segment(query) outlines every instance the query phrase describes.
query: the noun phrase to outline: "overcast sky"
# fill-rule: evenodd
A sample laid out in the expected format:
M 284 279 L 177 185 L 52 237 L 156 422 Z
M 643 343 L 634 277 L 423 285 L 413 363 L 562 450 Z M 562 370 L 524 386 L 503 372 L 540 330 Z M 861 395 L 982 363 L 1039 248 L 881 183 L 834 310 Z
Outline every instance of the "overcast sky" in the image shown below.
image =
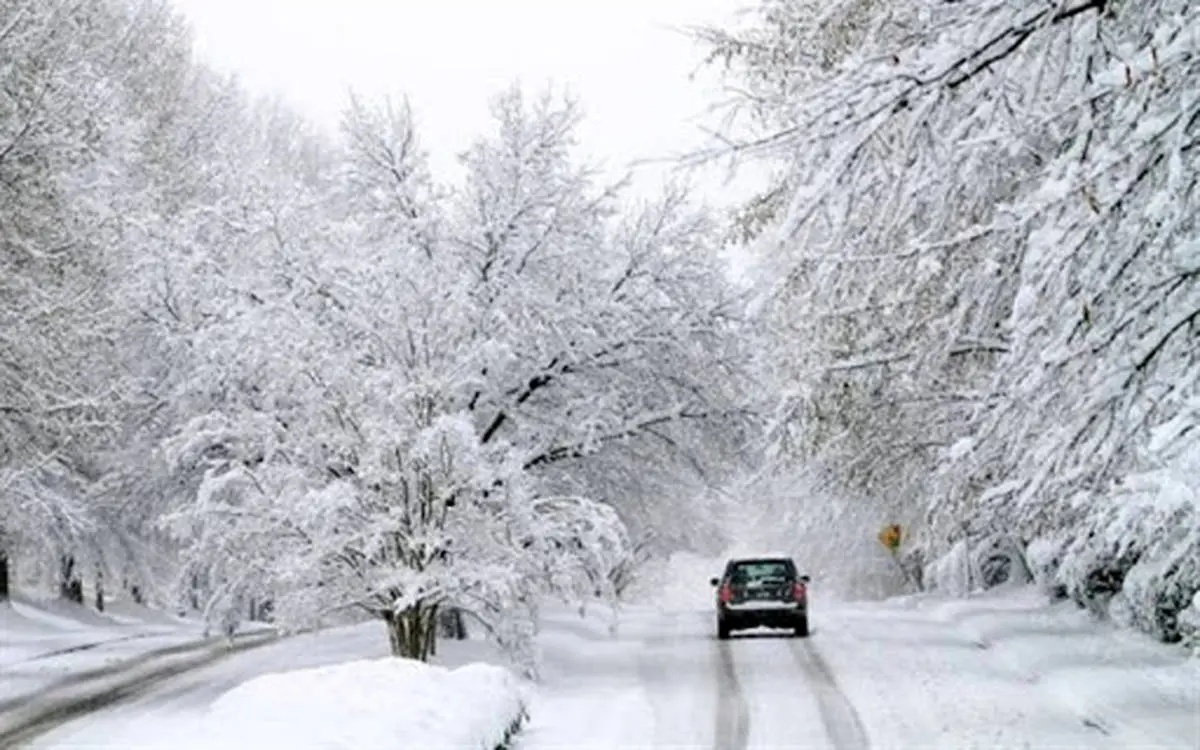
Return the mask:
M 634 160 L 671 154 L 701 142 L 696 120 L 715 95 L 715 84 L 688 81 L 702 58 L 702 50 L 678 30 L 689 25 L 726 20 L 747 3 L 743 0 L 175 0 L 194 25 L 198 52 L 221 70 L 236 71 L 253 91 L 277 92 L 330 127 L 334 125 L 350 87 L 365 94 L 408 94 L 416 110 L 422 141 L 431 153 L 435 170 L 443 179 L 455 176 L 455 155 L 466 147 L 472 136 L 488 126 L 488 99 L 516 79 L 534 90 L 549 82 L 567 86 L 582 99 L 587 118 L 580 133 L 584 151 L 615 169 Z M 660 172 L 646 172 L 641 187 L 658 182 Z

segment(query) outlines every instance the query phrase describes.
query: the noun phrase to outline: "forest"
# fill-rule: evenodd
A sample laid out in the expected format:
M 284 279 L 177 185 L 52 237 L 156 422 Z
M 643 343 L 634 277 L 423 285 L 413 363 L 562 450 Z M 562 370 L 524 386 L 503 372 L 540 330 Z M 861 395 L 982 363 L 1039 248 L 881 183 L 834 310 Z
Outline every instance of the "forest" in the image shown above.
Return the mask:
M 694 30 L 698 54 L 725 76 L 727 97 L 713 105 L 720 132 L 654 200 L 639 199 L 577 156 L 580 102 L 549 89 L 496 91 L 490 127 L 461 148 L 462 182 L 435 180 L 407 100 L 348 97 L 338 132 L 326 133 L 284 102 L 257 96 L 196 58 L 186 23 L 164 0 L 0 0 L 0 601 L 27 585 L 98 607 L 111 595 L 199 613 L 215 624 L 262 618 L 297 628 L 346 617 L 386 620 L 393 653 L 425 659 L 451 617 L 468 620 L 528 663 L 541 601 L 617 600 L 646 562 L 682 550 L 714 555 L 747 540 L 796 550 L 819 579 L 853 597 L 927 590 L 956 593 L 1024 581 L 1169 642 L 1200 635 L 1200 209 L 1200 8 L 1187 0 L 762 0 L 735 25 Z M 688 168 L 717 163 L 766 167 L 770 187 L 735 213 L 714 209 L 686 186 Z M 895 561 L 880 549 L 875 535 L 887 523 L 905 530 Z M 752 259 L 737 280 L 729 270 L 730 247 Z

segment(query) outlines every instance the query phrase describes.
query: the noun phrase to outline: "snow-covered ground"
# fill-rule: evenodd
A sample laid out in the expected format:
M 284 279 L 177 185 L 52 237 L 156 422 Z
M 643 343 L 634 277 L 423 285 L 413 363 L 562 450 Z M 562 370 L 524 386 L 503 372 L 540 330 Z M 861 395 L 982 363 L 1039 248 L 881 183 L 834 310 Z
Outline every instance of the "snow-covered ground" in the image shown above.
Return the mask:
M 760 630 L 724 643 L 716 640 L 708 577 L 720 571 L 717 563 L 683 559 L 664 567 L 660 579 L 646 582 L 639 592 L 653 603 L 627 609 L 616 638 L 599 626 L 557 616 L 549 622 L 542 639 L 547 679 L 533 704 L 531 724 L 520 745 L 521 750 L 580 748 L 951 748 L 1200 748 L 1200 661 L 1175 648 L 1096 621 L 1069 603 L 1050 604 L 1033 589 L 998 591 L 966 599 L 915 597 L 863 603 L 840 602 L 822 594 L 819 581 L 813 584 L 812 638 L 795 639 Z
M 664 572 L 675 579 L 646 601 L 622 610 L 616 630 L 610 630 L 611 612 L 592 606 L 584 619 L 567 610 L 549 610 L 540 635 L 544 679 L 529 703 L 530 720 L 516 744 L 520 750 L 627 748 L 955 748 L 1200 748 L 1200 661 L 1175 648 L 1094 621 L 1070 604 L 1051 605 L 1030 589 L 999 591 L 967 599 L 913 597 L 866 603 L 835 602 L 813 582 L 812 638 L 797 639 L 759 631 L 725 642 L 716 640 L 707 570 L 685 565 Z M 182 748 L 179 737 L 200 737 L 206 716 L 257 712 L 249 698 L 220 697 L 244 682 L 265 674 L 386 656 L 386 639 L 381 625 L 375 623 L 300 636 L 256 649 L 167 682 L 124 705 L 62 727 L 35 742 L 39 750 Z M 391 700 L 401 715 L 410 693 L 362 696 L 348 688 L 325 687 L 337 710 L 309 716 L 327 724 L 360 722 L 363 733 Z M 443 643 L 441 661 L 451 666 L 497 658 L 483 642 Z M 482 696 L 456 701 L 455 710 L 502 695 L 504 691 L 484 689 Z
M 187 750 L 261 747 L 263 725 L 288 712 L 296 718 L 289 737 L 306 731 L 311 738 L 325 741 L 321 748 L 366 748 L 363 738 L 388 728 L 398 732 L 396 721 L 406 710 L 427 705 L 412 685 L 419 683 L 422 691 L 437 689 L 439 697 L 453 690 L 462 696 L 451 719 L 461 728 L 470 717 L 497 716 L 509 711 L 517 682 L 507 683 L 494 671 L 479 671 L 479 667 L 448 672 L 435 670 L 414 679 L 411 673 L 390 674 L 377 663 L 388 656 L 387 634 L 382 624 L 373 622 L 294 636 L 241 653 L 159 683 L 118 706 L 66 724 L 29 743 L 29 747 L 65 750 Z M 485 660 L 500 661 L 491 647 L 480 641 L 442 643 L 436 660 L 441 667 L 456 668 Z M 318 711 L 303 700 L 319 683 L 326 709 Z M 394 683 L 374 693 L 362 683 Z M 469 683 L 479 694 L 461 688 Z M 232 739 L 240 727 L 242 740 Z M 368 663 L 339 668 L 368 659 Z
M 148 608 L 122 602 L 111 603 L 103 614 L 89 607 L 55 599 L 40 601 L 17 596 L 11 602 L 0 605 L 0 668 L 32 660 L 85 649 L 104 643 L 153 635 L 176 634 L 198 635 L 202 630 L 202 624 Z
M 203 623 L 174 617 L 170 614 L 125 602 L 112 602 L 102 614 L 90 608 L 59 600 L 40 601 L 19 597 L 9 603 L 0 605 L 0 708 L 28 699 L 55 684 L 82 674 L 96 674 L 149 654 L 199 641 L 203 635 Z
M 1020 589 L 957 600 L 917 597 L 867 605 L 839 605 L 820 616 L 813 651 L 824 659 L 844 694 L 857 708 L 874 747 L 945 747 L 1200 748 L 1200 660 L 1139 635 L 1096 622 L 1070 602 L 1050 605 L 1033 589 Z

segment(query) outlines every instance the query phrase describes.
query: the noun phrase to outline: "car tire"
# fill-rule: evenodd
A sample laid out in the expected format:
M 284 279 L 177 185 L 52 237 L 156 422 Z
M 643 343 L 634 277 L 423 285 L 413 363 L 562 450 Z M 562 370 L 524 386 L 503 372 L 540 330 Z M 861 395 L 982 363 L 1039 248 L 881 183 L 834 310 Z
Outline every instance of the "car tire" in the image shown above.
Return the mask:
M 798 619 L 794 629 L 794 633 L 796 637 L 809 637 L 809 627 L 807 615 L 805 614 Z
M 717 631 L 718 639 L 723 640 L 729 640 L 731 632 L 729 626 L 722 622 L 718 622 L 718 627 Z

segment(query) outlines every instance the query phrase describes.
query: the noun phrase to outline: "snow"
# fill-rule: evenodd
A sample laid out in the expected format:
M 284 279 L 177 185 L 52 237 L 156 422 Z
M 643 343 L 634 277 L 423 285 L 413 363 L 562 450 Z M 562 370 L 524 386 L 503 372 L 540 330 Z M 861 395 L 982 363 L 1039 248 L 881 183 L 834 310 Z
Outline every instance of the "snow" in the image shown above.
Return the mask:
M 37 601 L 16 596 L 9 603 L 0 605 L 0 667 L 26 659 L 43 656 L 68 649 L 110 641 L 159 634 L 199 634 L 203 628 L 202 623 L 180 619 L 151 609 L 124 604 L 114 612 L 99 613 L 88 607 L 60 600 Z
M 643 622 L 635 615 L 625 621 L 631 626 L 610 634 L 608 623 L 612 613 L 600 606 L 590 606 L 584 618 L 563 609 L 547 612 L 539 640 L 544 665 L 541 685 L 530 703 L 530 723 L 520 737 L 518 748 L 568 748 L 583 750 L 645 746 L 653 731 L 654 721 L 650 691 L 641 678 L 641 656 L 648 634 L 638 628 Z M 686 678 L 679 669 L 661 669 L 645 676 L 665 686 Z
M 1033 539 L 1025 547 L 1025 562 L 1033 576 L 1035 584 L 1048 594 L 1055 588 L 1055 572 L 1060 562 L 1066 542 L 1063 537 L 1047 536 Z
M 828 614 L 819 627 L 819 648 L 862 717 L 874 747 L 972 748 L 986 747 L 1195 748 L 1200 741 L 1195 709 L 1200 705 L 1200 661 L 1188 658 L 1182 651 L 1097 622 L 1069 602 L 1050 606 L 1033 588 L 1017 588 L 964 599 L 915 596 L 871 606 L 846 606 Z
M 162 632 L 187 628 L 200 628 L 199 624 L 181 619 L 147 608 L 125 603 L 101 614 L 89 607 L 57 599 L 41 601 L 18 595 L 0 607 L 0 665 L 12 661 L 16 650 L 24 650 L 31 655 L 79 644 L 144 632 Z
M 952 461 L 956 461 L 965 458 L 971 453 L 975 446 L 975 441 L 970 438 L 960 438 L 951 445 L 947 452 L 947 458 Z M 1023 288 L 1022 293 L 1024 292 L 1025 288 Z
M 547 676 L 532 704 L 529 729 L 522 734 L 519 749 L 686 747 L 807 748 L 997 748 L 1002 747 L 1193 748 L 1199 745 L 1200 663 L 1179 650 L 1095 621 L 1069 603 L 1051 604 L 1033 587 L 1011 587 L 968 598 L 916 595 L 879 602 L 813 602 L 813 637 L 794 639 L 763 632 L 717 642 L 711 604 L 696 606 L 706 589 L 694 581 L 706 566 L 697 556 L 675 556 L 666 567 L 686 575 L 624 610 L 619 636 L 607 636 L 599 616 L 584 619 L 561 612 L 550 617 L 540 637 Z
M 959 541 L 951 548 L 947 554 L 933 563 L 925 576 L 931 587 L 946 594 L 953 595 L 965 595 L 971 591 L 971 563 L 969 549 L 965 541 Z
M 715 600 L 715 590 L 710 584 L 710 579 L 722 575 L 727 557 L 707 557 L 684 552 L 671 554 L 667 559 L 656 559 L 645 565 L 628 594 L 629 598 L 634 601 L 649 602 L 672 611 L 701 610 L 712 605 Z
M 1180 613 L 1179 621 L 1184 637 L 1184 643 L 1195 650 L 1197 656 L 1200 656 L 1200 591 L 1197 591 L 1193 597 L 1189 606 Z
M 453 669 L 392 657 L 266 675 L 250 681 L 221 696 L 203 718 L 197 739 L 186 747 L 231 750 L 270 747 L 341 749 L 400 747 L 438 750 L 456 748 L 496 748 L 525 715 L 523 689 L 509 669 L 485 664 L 473 664 Z
M 100 672 L 162 650 L 172 649 L 199 642 L 203 636 L 203 624 L 130 603 L 116 603 L 112 611 L 100 613 L 87 607 L 60 600 L 39 601 L 18 596 L 0 607 L 0 708 L 41 693 L 57 683 L 85 674 Z
M 241 654 L 165 685 L 131 705 L 65 726 L 35 743 L 30 750 L 93 748 L 213 750 L 229 747 L 490 747 L 472 739 L 453 745 L 442 731 L 449 723 L 459 738 L 486 734 L 527 705 L 528 721 L 515 742 L 515 750 L 675 747 L 768 748 L 946 748 L 1084 747 L 1105 750 L 1134 747 L 1193 748 L 1200 746 L 1200 661 L 1181 649 L 1100 622 L 1068 602 L 1052 604 L 1034 587 L 1004 587 L 964 598 L 924 594 L 871 602 L 838 602 L 815 594 L 811 603 L 812 637 L 804 639 L 757 631 L 719 642 L 707 579 L 717 561 L 682 554 L 660 568 L 658 593 L 643 578 L 635 600 L 616 612 L 596 602 L 581 611 L 558 606 L 544 610 L 538 642 L 543 662 L 542 680 L 532 692 L 504 669 L 495 652 L 482 641 L 442 642 L 442 666 L 423 666 L 384 657 L 387 642 L 378 623 L 303 635 Z
M 62 725 L 33 741 L 27 750 L 159 750 L 213 750 L 244 747 L 267 748 L 280 747 L 273 736 L 263 743 L 263 733 L 282 716 L 291 716 L 289 724 L 304 724 L 305 736 L 299 727 L 276 728 L 294 742 L 293 734 L 327 742 L 320 747 L 344 747 L 338 742 L 352 742 L 355 748 L 396 747 L 435 747 L 432 737 L 423 737 L 417 745 L 360 742 L 363 738 L 396 728 L 397 717 L 409 717 L 436 698 L 444 703 L 443 718 L 461 723 L 488 718 L 473 707 L 513 698 L 513 692 L 500 693 L 501 682 L 514 688 L 523 703 L 528 697 L 521 683 L 496 671 L 503 664 L 494 647 L 481 640 L 441 642 L 434 666 L 380 666 L 399 661 L 388 656 L 387 634 L 382 622 L 373 621 L 292 636 L 231 655 L 152 685 L 132 689 L 126 702 Z M 446 698 L 449 689 L 456 691 L 456 697 Z M 494 662 L 496 667 L 480 665 L 484 661 Z M 248 738 L 259 737 L 257 745 Z

